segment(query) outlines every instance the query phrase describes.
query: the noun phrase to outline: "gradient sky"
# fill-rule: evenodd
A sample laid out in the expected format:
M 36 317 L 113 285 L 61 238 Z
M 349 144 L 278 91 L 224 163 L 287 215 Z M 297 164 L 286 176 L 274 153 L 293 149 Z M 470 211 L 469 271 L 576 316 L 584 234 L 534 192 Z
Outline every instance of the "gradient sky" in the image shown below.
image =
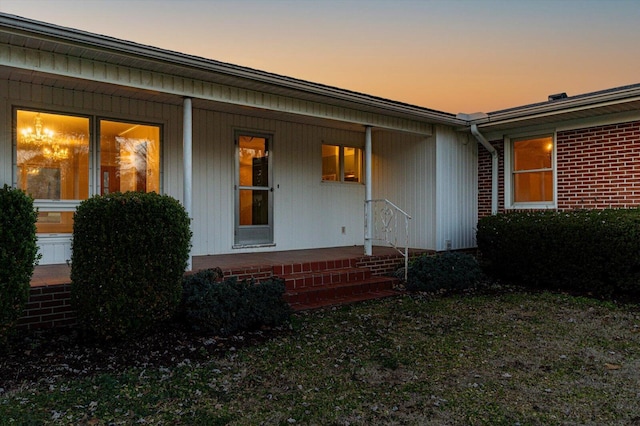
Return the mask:
M 347 89 L 452 113 L 488 112 L 547 100 L 549 94 L 565 92 L 570 96 L 640 82 L 640 0 L 534 0 L 530 1 L 470 0 L 74 0 L 0 0 L 0 11 L 65 26 Z

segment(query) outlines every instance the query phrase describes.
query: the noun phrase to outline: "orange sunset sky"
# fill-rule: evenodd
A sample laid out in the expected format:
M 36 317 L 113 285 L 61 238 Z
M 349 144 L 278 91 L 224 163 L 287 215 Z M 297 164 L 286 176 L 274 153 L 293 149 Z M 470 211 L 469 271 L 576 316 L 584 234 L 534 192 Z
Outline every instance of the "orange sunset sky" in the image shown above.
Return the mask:
M 565 92 L 570 96 L 640 82 L 640 0 L 564 0 L 502 1 L 468 0 L 449 1 L 409 0 L 46 0 L 0 0 L 0 11 L 65 26 L 329 85 L 452 113 L 487 112 L 546 100 L 549 94 Z

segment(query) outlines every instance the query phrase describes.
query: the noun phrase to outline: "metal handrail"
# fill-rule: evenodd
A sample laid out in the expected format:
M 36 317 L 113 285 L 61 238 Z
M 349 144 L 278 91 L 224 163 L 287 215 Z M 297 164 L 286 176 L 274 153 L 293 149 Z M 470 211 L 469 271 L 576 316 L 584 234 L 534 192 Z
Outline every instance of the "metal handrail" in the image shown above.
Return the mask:
M 408 264 L 409 228 L 409 222 L 411 216 L 387 199 L 365 200 L 365 236 L 371 235 L 370 239 L 373 241 L 383 241 L 398 251 L 404 257 L 405 263 L 405 281 L 407 280 Z M 369 211 L 367 204 L 371 204 L 372 222 L 373 233 L 369 234 L 367 228 L 367 212 Z M 398 221 L 399 216 L 404 220 L 404 244 L 399 243 L 400 234 L 399 230 Z

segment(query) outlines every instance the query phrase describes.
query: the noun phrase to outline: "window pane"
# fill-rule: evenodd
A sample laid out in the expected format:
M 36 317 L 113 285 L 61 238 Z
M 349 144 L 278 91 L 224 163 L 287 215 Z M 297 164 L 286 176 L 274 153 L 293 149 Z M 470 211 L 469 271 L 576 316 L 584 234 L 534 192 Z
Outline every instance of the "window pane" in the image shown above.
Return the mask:
M 19 110 L 17 114 L 17 147 L 18 187 L 32 195 L 35 199 L 58 200 L 83 200 L 88 198 L 89 186 L 89 166 L 88 162 L 89 142 L 89 119 L 86 118 Z
M 37 230 L 40 233 L 73 233 L 73 212 L 62 212 L 38 211 Z
M 17 183 L 19 188 L 23 189 L 37 200 L 83 200 L 88 198 L 89 190 L 89 118 L 78 117 L 34 111 L 18 110 L 16 126 Z M 37 233 L 71 233 L 73 224 L 73 212 L 40 211 L 37 224 Z
M 268 225 L 268 190 L 240 190 L 239 204 L 240 212 L 240 225 Z
M 340 181 L 339 155 L 339 146 L 329 145 L 322 145 L 322 180 L 327 181 Z
M 160 192 L 160 127 L 133 123 L 100 120 L 100 183 L 102 195 L 114 192 L 138 191 L 145 192 Z
M 344 147 L 344 181 L 353 182 L 362 182 L 362 158 L 363 158 L 361 149 L 348 147 Z
M 549 171 L 543 172 L 534 172 L 518 173 L 514 175 L 514 198 L 515 202 L 553 202 L 553 172 Z
M 548 169 L 552 168 L 552 163 L 553 141 L 551 136 L 525 140 L 514 141 L 513 147 L 514 171 Z
M 247 136 L 239 136 L 239 182 L 240 186 L 251 186 L 266 187 L 269 185 L 268 176 L 268 146 L 266 138 Z

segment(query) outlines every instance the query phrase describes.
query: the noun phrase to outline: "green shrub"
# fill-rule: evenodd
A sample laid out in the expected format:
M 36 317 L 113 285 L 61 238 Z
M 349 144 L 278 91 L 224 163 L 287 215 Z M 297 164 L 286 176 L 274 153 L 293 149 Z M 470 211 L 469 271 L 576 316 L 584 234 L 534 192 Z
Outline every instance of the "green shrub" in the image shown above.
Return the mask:
M 483 218 L 478 222 L 477 241 L 483 269 L 492 276 L 536 288 L 552 288 L 591 293 L 600 296 L 631 295 L 640 294 L 640 211 L 636 209 L 583 210 L 566 212 L 522 212 L 502 214 Z
M 482 273 L 479 265 L 475 258 L 469 254 L 456 252 L 445 252 L 445 253 L 433 255 L 424 255 L 411 261 L 408 270 L 407 289 L 411 291 L 427 291 L 429 292 L 441 290 L 461 290 L 475 288 L 482 277 Z
M 219 269 L 202 271 L 185 277 L 183 284 L 183 298 L 181 311 L 187 323 L 194 329 L 198 331 L 229 335 L 241 330 L 248 330 L 255 329 L 261 326 L 277 326 L 288 320 L 290 316 L 290 308 L 283 298 L 285 290 L 284 280 L 278 278 L 274 278 L 257 283 L 252 280 L 248 281 L 238 281 L 234 278 L 221 281 L 222 274 Z
M 36 229 L 37 213 L 33 205 L 33 199 L 22 191 L 17 189 L 13 189 L 5 184 L 0 191 L 0 340 L 4 340 L 12 329 L 16 321 L 20 317 L 28 299 L 31 279 L 35 264 L 39 257 L 36 236 Z
M 182 291 L 182 279 L 189 256 L 191 234 L 188 216 L 183 207 L 173 198 L 152 193 L 128 192 L 93 197 L 81 203 L 74 216 L 74 226 L 71 280 L 72 303 L 77 312 L 79 325 L 101 338 L 120 337 L 144 332 L 158 322 L 170 318 L 179 305 Z

